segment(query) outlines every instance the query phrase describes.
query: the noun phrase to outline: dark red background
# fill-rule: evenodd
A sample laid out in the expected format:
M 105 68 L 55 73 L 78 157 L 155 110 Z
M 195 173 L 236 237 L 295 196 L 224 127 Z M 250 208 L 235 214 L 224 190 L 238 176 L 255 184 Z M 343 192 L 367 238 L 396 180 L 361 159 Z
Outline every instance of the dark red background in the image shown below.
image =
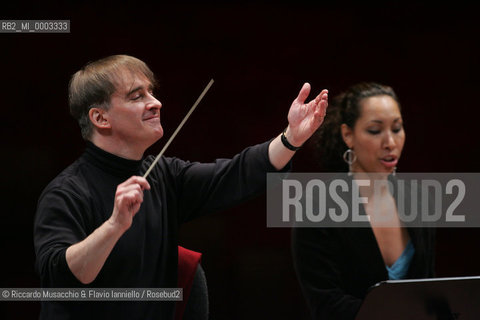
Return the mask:
M 343 1 L 320 4 L 278 2 L 247 2 L 229 3 L 184 1 L 176 5 L 110 2 L 66 5 L 59 2 L 46 8 L 42 5 L 2 8 L 1 19 L 71 19 L 71 34 L 0 34 L 0 53 L 3 167 L 0 287 L 38 287 L 39 281 L 33 270 L 32 223 L 39 194 L 49 181 L 80 155 L 84 147 L 77 124 L 69 115 L 67 105 L 67 84 L 70 76 L 87 62 L 109 55 L 123 53 L 133 55 L 147 62 L 160 79 L 159 98 L 163 104 L 162 121 L 168 138 L 211 78 L 215 78 L 215 84 L 166 153 L 188 160 L 209 161 L 219 157 L 229 157 L 247 146 L 264 141 L 278 134 L 287 125 L 286 114 L 291 103 L 304 81 L 310 82 L 315 93 L 326 87 L 332 96 L 353 83 L 365 80 L 389 84 L 397 91 L 402 103 L 407 139 L 399 170 L 405 172 L 479 172 L 478 147 L 479 37 L 478 6 L 456 2 L 445 5 L 408 4 L 402 1 L 379 5 Z M 307 319 L 307 310 L 293 272 L 289 243 L 289 229 L 266 229 L 265 200 L 263 196 L 231 210 L 205 217 L 184 226 L 181 231 L 181 245 L 204 253 L 203 262 L 208 279 L 212 319 Z M 480 274 L 478 230 L 474 229 L 443 229 L 438 231 L 437 276 L 463 276 Z M 0 305 L 2 319 L 37 318 L 39 309 L 38 303 L 18 302 Z M 294 161 L 294 171 L 319 171 L 312 156 L 311 145 L 299 151 Z M 163 139 L 148 151 L 156 154 L 167 139 Z

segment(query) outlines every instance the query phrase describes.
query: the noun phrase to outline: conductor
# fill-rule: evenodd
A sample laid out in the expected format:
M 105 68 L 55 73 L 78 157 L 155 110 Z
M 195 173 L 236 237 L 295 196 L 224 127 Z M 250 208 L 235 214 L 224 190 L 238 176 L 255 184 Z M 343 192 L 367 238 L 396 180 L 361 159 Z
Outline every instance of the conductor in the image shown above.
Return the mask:
M 163 104 L 152 94 L 156 84 L 154 74 L 144 62 L 131 56 L 115 55 L 88 64 L 72 76 L 69 87 L 69 101 L 71 114 L 77 119 L 86 145 L 85 152 L 74 162 L 49 183 L 40 196 L 34 223 L 34 241 L 36 257 L 36 269 L 40 276 L 42 287 L 119 288 L 168 288 L 177 286 L 177 237 L 180 224 L 200 216 L 233 206 L 264 191 L 266 183 L 266 173 L 289 169 L 289 163 L 296 150 L 316 131 L 323 121 L 327 106 L 327 90 L 322 91 L 313 101 L 305 103 L 310 91 L 310 84 L 304 84 L 288 113 L 288 126 L 284 132 L 270 141 L 247 148 L 231 159 L 222 159 L 209 163 L 190 162 L 162 156 L 147 179 L 141 178 L 154 160 L 153 156 L 144 156 L 144 151 L 163 136 L 160 112 Z M 42 302 L 40 319 L 174 319 L 174 302 L 129 301 L 125 302 L 51 302 Z

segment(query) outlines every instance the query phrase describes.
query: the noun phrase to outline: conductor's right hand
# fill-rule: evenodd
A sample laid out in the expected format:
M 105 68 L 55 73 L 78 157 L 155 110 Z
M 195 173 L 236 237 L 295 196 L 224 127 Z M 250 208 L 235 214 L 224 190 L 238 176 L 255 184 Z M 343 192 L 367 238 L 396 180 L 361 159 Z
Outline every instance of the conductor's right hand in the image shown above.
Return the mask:
M 123 232 L 124 232 L 130 228 L 134 216 L 138 212 L 143 201 L 143 190 L 150 190 L 150 185 L 145 178 L 138 176 L 131 176 L 129 179 L 117 186 L 114 203 L 114 207 L 112 215 L 109 220 L 111 224 Z

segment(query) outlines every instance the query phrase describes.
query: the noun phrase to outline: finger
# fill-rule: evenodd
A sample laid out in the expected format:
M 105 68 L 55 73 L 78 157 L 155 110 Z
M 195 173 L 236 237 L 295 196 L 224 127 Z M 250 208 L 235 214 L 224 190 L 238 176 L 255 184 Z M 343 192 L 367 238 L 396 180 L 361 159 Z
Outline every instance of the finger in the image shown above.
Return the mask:
M 322 100 L 322 102 L 320 104 L 320 111 L 322 115 L 322 117 L 325 117 L 327 115 L 328 101 L 326 100 Z
M 139 184 L 143 190 L 147 189 L 148 190 L 150 189 L 150 185 L 146 179 L 142 177 L 138 176 L 132 176 L 120 185 L 124 186 L 132 184 Z
M 315 99 L 316 103 L 318 103 L 323 100 L 328 100 L 328 91 L 329 90 L 325 89 L 323 90 L 319 93 Z
M 122 194 L 126 194 L 132 191 L 136 191 L 144 193 L 143 192 L 142 187 L 138 184 L 133 184 L 125 186 L 124 186 L 118 189 L 117 193 Z
M 321 93 L 316 96 L 316 98 L 309 103 L 308 106 L 309 107 L 313 108 L 313 109 L 315 116 L 317 116 L 320 109 L 320 102 L 326 100 L 328 100 L 328 90 L 324 89 Z
M 142 203 L 143 201 L 143 192 L 136 190 L 130 190 L 129 192 L 119 195 L 116 199 L 116 203 L 118 203 L 118 207 L 120 208 L 133 205 L 137 203 Z
M 326 110 L 328 106 L 328 97 L 327 95 L 323 95 L 321 100 L 320 101 L 317 105 L 315 112 L 315 116 L 324 117 L 326 116 Z
M 121 197 L 121 203 L 122 205 L 133 206 L 137 204 L 139 204 L 143 202 L 143 193 L 135 190 L 133 190 L 125 194 Z
M 127 196 L 128 197 L 131 199 L 132 203 L 141 203 L 143 202 L 143 198 L 144 196 L 142 191 L 134 190 L 133 190 L 129 192 Z
M 296 99 L 296 101 L 302 104 L 304 103 L 308 96 L 310 92 L 311 88 L 310 84 L 309 83 L 305 83 L 302 87 Z
M 328 91 L 329 90 L 325 89 L 320 93 L 321 99 L 322 100 L 328 100 Z
M 135 215 L 136 215 L 140 208 L 141 204 L 141 202 L 135 201 L 129 201 L 131 202 L 127 202 L 126 208 L 127 210 L 126 214 L 128 214 L 131 220 Z
M 146 179 L 142 177 L 138 176 L 137 175 L 135 180 L 137 184 L 138 183 L 142 188 L 142 190 L 150 190 L 150 185 Z

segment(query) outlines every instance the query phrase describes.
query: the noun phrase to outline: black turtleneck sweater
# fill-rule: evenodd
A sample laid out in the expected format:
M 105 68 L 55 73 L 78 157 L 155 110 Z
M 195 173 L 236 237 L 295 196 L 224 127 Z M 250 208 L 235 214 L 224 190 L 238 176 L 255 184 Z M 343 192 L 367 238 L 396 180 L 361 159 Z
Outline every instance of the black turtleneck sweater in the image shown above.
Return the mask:
M 174 158 L 162 157 L 148 177 L 151 189 L 144 192 L 144 200 L 139 211 L 135 216 L 131 228 L 126 231 L 116 244 L 96 279 L 89 285 L 82 285 L 71 272 L 66 262 L 65 253 L 68 247 L 83 240 L 112 215 L 116 187 L 133 175 L 142 176 L 153 161 L 153 156 L 137 161 L 120 158 L 88 143 L 85 153 L 51 182 L 40 196 L 34 226 L 34 242 L 37 260 L 36 267 L 43 287 L 56 287 L 141 288 L 152 287 L 165 288 L 177 286 L 177 233 L 180 224 L 199 216 L 235 205 L 265 190 L 266 172 L 275 171 L 268 158 L 268 142 L 245 149 L 232 159 L 220 159 L 208 164 L 193 163 Z M 43 302 L 39 319 L 173 319 L 174 302 Z

